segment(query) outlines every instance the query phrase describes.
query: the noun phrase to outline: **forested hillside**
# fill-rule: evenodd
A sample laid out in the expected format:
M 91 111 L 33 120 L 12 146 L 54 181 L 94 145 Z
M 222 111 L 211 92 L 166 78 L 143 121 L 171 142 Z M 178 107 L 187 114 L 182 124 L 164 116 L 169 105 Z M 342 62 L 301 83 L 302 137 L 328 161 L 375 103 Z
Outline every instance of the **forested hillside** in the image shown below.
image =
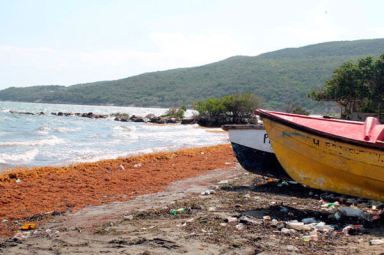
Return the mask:
M 259 55 L 254 57 L 242 56 L 236 56 L 214 63 L 202 66 L 190 68 L 183 68 L 165 71 L 147 73 L 123 79 L 75 85 L 66 87 L 62 86 L 38 86 L 22 88 L 10 88 L 0 91 L 0 100 L 35 102 L 88 104 L 102 104 L 168 107 L 181 104 L 189 105 L 198 100 L 241 92 L 251 92 L 261 96 L 265 107 L 277 109 L 284 109 L 287 105 L 295 103 L 308 109 L 319 109 L 319 103 L 313 101 L 306 96 L 310 91 L 323 85 L 325 81 L 331 77 L 333 70 L 346 61 L 369 55 L 376 56 L 384 54 L 384 39 L 349 41 L 323 43 L 297 48 L 289 48 Z

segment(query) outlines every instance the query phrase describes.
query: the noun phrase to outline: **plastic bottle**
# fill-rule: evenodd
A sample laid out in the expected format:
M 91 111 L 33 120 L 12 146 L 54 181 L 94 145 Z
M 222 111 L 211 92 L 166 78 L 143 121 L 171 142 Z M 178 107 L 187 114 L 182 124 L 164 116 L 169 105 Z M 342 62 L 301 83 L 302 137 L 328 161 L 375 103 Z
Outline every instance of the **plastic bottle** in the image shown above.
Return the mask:
M 184 208 L 180 208 L 178 209 L 172 209 L 170 210 L 170 214 L 173 215 L 182 214 L 186 212 L 186 209 Z

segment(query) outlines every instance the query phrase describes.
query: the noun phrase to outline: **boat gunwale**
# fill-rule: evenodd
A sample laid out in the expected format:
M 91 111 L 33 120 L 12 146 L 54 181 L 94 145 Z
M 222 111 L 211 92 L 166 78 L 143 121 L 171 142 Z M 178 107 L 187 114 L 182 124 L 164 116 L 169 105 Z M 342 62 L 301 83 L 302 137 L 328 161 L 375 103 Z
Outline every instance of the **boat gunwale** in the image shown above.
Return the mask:
M 295 129 L 325 138 L 330 139 L 337 141 L 346 143 L 351 145 L 367 147 L 371 149 L 375 149 L 377 150 L 384 151 L 384 143 L 380 144 L 376 143 L 372 143 L 361 141 L 340 136 L 332 134 L 315 129 L 301 125 L 296 123 L 282 118 L 273 114 L 274 113 L 289 116 L 308 118 L 322 120 L 324 120 L 320 118 L 316 118 L 297 114 L 286 114 L 282 112 L 267 111 L 262 109 L 258 109 L 257 112 L 262 118 L 266 118 L 279 123 Z M 335 120 L 338 122 L 344 122 L 350 124 L 357 124 L 362 125 L 365 123 L 361 122 L 351 121 Z M 334 121 L 333 119 L 323 119 L 328 120 Z
M 222 129 L 226 131 L 231 130 L 265 130 L 264 126 L 259 124 L 230 124 L 228 125 L 224 125 L 223 124 Z

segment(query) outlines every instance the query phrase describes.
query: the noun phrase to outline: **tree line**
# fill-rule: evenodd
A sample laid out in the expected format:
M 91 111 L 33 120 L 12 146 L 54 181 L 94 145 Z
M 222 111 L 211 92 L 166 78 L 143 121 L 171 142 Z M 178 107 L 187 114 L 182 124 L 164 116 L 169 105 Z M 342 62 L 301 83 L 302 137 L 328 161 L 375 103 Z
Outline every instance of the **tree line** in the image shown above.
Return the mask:
M 371 56 L 358 59 L 357 61 L 349 61 L 340 66 L 334 71 L 331 79 L 325 82 L 325 84 L 320 90 L 311 92 L 308 97 L 318 101 L 333 101 L 339 104 L 342 108 L 342 118 L 349 118 L 350 113 L 357 112 L 375 113 L 379 114 L 383 112 L 384 102 L 384 54 L 376 58 Z

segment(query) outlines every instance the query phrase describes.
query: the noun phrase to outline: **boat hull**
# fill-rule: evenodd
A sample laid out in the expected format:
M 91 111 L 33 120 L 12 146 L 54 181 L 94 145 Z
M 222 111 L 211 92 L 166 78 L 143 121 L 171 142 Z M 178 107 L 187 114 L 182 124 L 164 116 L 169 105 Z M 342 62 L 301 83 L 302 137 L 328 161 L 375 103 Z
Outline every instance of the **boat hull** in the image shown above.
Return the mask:
M 286 173 L 281 166 L 272 150 L 268 136 L 264 128 L 259 126 L 237 125 L 230 126 L 225 126 L 224 129 L 228 131 L 233 150 L 238 161 L 244 169 L 252 173 L 275 178 L 290 180 L 292 180 Z
M 272 147 L 280 163 L 291 178 L 298 182 L 313 188 L 372 199 L 384 201 L 384 151 L 379 149 L 369 148 L 362 146 L 356 145 L 303 131 L 275 120 L 265 117 L 263 120 L 266 131 L 271 139 Z
M 231 143 L 234 152 L 238 161 L 243 168 L 252 173 L 269 177 L 288 180 L 292 180 L 286 173 L 278 161 L 274 153 L 272 153 L 252 148 L 235 143 Z

